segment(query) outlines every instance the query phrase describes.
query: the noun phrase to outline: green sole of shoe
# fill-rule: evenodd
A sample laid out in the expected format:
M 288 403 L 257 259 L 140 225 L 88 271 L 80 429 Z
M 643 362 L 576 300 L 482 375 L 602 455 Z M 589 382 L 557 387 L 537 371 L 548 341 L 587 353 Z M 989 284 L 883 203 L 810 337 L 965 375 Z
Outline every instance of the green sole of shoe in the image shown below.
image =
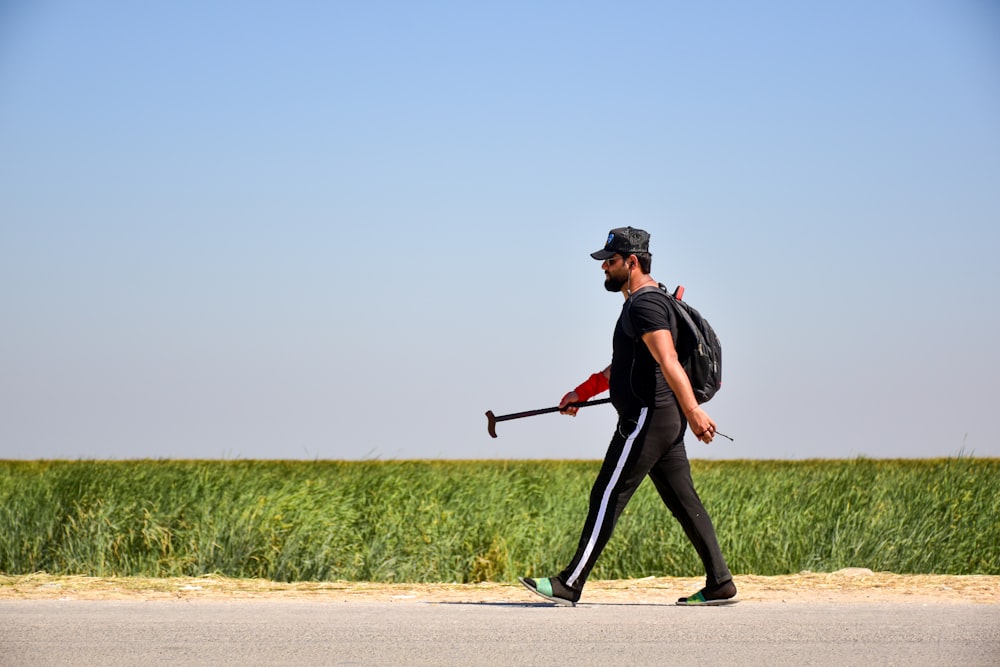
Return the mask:
M 525 578 L 519 576 L 520 583 L 537 595 L 552 602 L 558 606 L 576 607 L 576 603 L 565 599 L 547 595 L 525 581 Z

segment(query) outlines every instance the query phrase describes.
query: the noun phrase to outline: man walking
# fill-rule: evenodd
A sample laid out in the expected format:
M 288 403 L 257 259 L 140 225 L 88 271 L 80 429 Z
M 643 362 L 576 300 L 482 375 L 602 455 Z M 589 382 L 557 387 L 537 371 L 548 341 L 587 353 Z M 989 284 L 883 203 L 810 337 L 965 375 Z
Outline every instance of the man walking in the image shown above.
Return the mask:
M 601 262 L 607 291 L 622 293 L 626 300 L 614 331 L 612 363 L 563 397 L 559 405 L 565 414 L 575 415 L 578 410 L 568 404 L 586 400 L 608 389 L 619 420 L 590 496 L 590 505 L 577 550 L 568 566 L 554 578 L 519 579 L 528 589 L 560 605 L 574 606 L 580 598 L 586 580 L 612 534 L 618 518 L 644 477 L 649 475 L 666 506 L 676 518 L 699 555 L 706 572 L 706 586 L 692 596 L 680 598 L 676 604 L 689 606 L 733 603 L 737 591 L 719 544 L 710 518 L 694 488 L 683 438 L 688 423 L 698 439 L 709 444 L 715 436 L 715 422 L 700 408 L 676 352 L 677 327 L 671 305 L 650 272 L 649 233 L 629 227 L 611 230 L 604 247 L 590 255 Z

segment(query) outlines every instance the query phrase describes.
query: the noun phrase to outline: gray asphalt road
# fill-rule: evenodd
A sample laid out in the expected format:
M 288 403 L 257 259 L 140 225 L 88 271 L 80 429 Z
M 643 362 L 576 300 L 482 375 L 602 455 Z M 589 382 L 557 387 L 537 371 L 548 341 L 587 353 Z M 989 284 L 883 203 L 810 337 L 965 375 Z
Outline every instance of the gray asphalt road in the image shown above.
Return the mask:
M 490 603 L 238 601 L 0 601 L 0 662 L 4 667 L 26 665 L 733 665 L 1000 665 L 1000 605 L 830 604 L 741 603 L 732 607 L 691 609 L 664 605 L 593 604 L 561 609 L 541 603 Z

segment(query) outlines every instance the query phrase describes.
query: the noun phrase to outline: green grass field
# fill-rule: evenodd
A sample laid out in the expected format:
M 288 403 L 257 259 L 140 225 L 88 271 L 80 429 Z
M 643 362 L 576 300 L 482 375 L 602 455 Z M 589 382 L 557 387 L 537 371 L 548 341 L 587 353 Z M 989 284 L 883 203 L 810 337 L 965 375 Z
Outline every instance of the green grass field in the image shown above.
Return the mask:
M 599 461 L 412 461 L 386 462 L 190 461 L 0 461 L 0 574 L 33 573 L 157 577 L 214 574 L 281 581 L 334 580 L 389 582 L 452 582 L 513 581 L 517 575 L 548 575 L 561 570 L 573 553 L 585 515 L 589 492 Z M 1000 574 L 1000 459 L 959 458 L 934 460 L 764 461 L 693 462 L 694 480 L 715 523 L 725 553 L 735 574 L 769 575 L 859 567 L 898 573 Z M 598 579 L 702 575 L 695 553 L 647 480 L 634 497 L 591 577 Z

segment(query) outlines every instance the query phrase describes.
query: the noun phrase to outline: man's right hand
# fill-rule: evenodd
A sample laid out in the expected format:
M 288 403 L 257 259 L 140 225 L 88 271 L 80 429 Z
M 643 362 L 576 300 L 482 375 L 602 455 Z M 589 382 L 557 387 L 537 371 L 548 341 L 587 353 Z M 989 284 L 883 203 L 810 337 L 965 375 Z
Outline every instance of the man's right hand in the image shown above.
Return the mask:
M 565 395 L 559 403 L 560 413 L 575 416 L 578 411 L 578 407 L 565 407 L 570 404 L 587 401 L 594 396 L 609 389 L 609 385 L 607 375 L 609 368 L 607 368 L 603 371 L 594 373 L 573 390 Z
M 559 403 L 560 413 L 575 417 L 579 409 L 578 407 L 565 407 L 572 403 L 576 403 L 580 401 L 579 397 L 576 391 L 571 391 L 564 396 Z

